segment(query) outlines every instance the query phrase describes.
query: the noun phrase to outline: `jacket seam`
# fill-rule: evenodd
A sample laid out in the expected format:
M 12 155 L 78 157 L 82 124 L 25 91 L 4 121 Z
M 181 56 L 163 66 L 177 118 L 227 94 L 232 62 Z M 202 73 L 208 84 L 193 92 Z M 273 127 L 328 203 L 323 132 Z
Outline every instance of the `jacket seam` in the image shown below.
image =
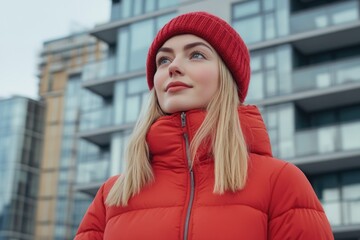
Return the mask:
M 270 216 L 270 212 L 269 212 L 272 205 L 273 195 L 275 191 L 276 186 L 279 178 L 281 174 L 285 168 L 285 167 L 290 163 L 286 162 L 279 171 L 278 175 L 277 175 L 274 183 L 272 188 L 271 189 L 272 191 L 271 192 L 269 205 L 268 212 L 268 216 Z
M 296 207 L 289 209 L 286 211 L 275 217 L 270 219 L 270 222 L 280 217 L 281 217 L 291 211 L 296 210 L 308 210 L 318 212 L 322 214 L 324 214 L 324 212 L 320 210 L 314 208 L 304 207 Z
M 105 221 L 108 222 L 113 218 L 127 213 L 128 213 L 136 211 L 148 210 L 151 209 L 168 208 L 184 207 L 182 206 L 184 205 L 178 205 L 174 206 L 163 206 L 155 207 L 141 208 L 133 209 L 129 210 L 116 214 L 115 215 L 110 217 L 110 218 Z
M 236 206 L 234 205 L 241 206 L 245 206 L 251 208 L 260 212 L 268 216 L 268 215 L 269 214 L 264 211 L 252 206 L 247 204 L 237 203 L 228 203 L 230 204 L 226 204 L 212 205 L 206 205 L 198 204 L 197 207 L 211 207 L 224 206 L 222 207 L 231 206 Z

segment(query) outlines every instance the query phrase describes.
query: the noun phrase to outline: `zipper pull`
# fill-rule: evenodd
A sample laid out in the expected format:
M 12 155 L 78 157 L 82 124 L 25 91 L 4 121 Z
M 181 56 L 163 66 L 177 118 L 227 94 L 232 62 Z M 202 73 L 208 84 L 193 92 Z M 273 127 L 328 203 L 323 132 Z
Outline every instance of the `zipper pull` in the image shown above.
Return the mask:
M 186 114 L 187 113 L 183 112 L 181 114 L 181 121 L 182 127 L 185 127 L 186 125 Z

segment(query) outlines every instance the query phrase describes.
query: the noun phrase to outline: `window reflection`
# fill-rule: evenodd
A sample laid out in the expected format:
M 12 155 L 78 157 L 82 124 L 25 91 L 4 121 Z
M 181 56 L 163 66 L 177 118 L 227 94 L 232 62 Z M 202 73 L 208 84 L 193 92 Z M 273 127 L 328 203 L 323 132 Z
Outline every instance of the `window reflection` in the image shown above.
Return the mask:
M 249 18 L 242 20 L 240 20 L 234 23 L 233 26 L 239 33 L 247 44 L 252 43 L 258 42 L 262 40 L 262 34 L 263 28 L 261 19 L 260 15 L 256 17 Z
M 263 74 L 261 73 L 253 73 L 252 76 L 252 80 L 251 78 L 249 89 L 248 96 L 247 100 L 250 101 L 259 100 L 263 99 L 264 95 L 263 92 L 264 88 L 263 83 Z
M 258 1 L 251 1 L 237 5 L 234 6 L 233 11 L 233 17 L 236 18 L 243 17 L 255 14 L 260 12 L 260 2 Z
M 130 49 L 131 53 L 129 57 L 130 57 L 130 70 L 136 70 L 142 68 L 144 68 L 146 59 L 147 50 L 150 45 L 153 38 L 154 32 L 154 20 L 152 19 L 150 20 L 144 21 L 136 23 L 132 26 L 130 30 L 131 38 L 131 47 Z

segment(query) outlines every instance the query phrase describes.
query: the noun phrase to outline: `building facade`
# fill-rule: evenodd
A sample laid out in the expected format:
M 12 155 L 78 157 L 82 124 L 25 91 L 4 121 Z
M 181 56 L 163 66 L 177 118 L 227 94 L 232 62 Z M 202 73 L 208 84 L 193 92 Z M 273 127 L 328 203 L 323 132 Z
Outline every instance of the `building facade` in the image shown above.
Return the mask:
M 249 92 L 246 104 L 257 104 L 262 112 L 271 140 L 274 156 L 296 164 L 307 176 L 323 205 L 331 224 L 336 239 L 356 240 L 360 238 L 360 0 L 249 0 L 245 1 L 231 0 L 218 1 L 214 0 L 151 0 L 113 0 L 110 22 L 94 27 L 90 34 L 108 44 L 109 52 L 106 59 L 86 65 L 81 74 L 81 87 L 90 90 L 106 103 L 102 107 L 84 110 L 80 114 L 80 131 L 81 145 L 77 161 L 76 188 L 78 192 L 94 196 L 101 183 L 110 176 L 122 172 L 125 166 L 123 155 L 127 140 L 143 105 L 146 101 L 148 92 L 145 76 L 145 61 L 148 48 L 159 29 L 168 21 L 179 14 L 194 11 L 207 11 L 217 15 L 230 23 L 240 34 L 248 45 L 251 55 L 252 74 Z
M 38 196 L 38 206 L 36 214 L 35 239 L 39 240 L 60 239 L 71 239 L 76 227 L 73 216 L 75 202 L 82 201 L 90 201 L 89 197 L 84 198 L 80 194 L 74 194 L 74 176 L 76 167 L 78 138 L 76 136 L 79 124 L 78 118 L 80 105 L 79 98 L 85 94 L 87 97 L 98 96 L 85 89 L 80 88 L 80 78 L 83 67 L 86 63 L 100 61 L 107 53 L 107 46 L 86 32 L 73 34 L 69 36 L 45 42 L 41 51 L 38 69 L 39 85 L 39 95 L 45 107 L 44 122 L 44 137 L 43 150 L 41 154 L 40 181 Z
M 23 97 L 16 96 L 4 99 L 0 99 L 0 174 L 1 178 L 0 185 L 0 239 L 32 240 L 34 235 L 36 203 L 39 180 L 40 155 L 43 137 L 43 118 L 44 106 L 37 101 Z

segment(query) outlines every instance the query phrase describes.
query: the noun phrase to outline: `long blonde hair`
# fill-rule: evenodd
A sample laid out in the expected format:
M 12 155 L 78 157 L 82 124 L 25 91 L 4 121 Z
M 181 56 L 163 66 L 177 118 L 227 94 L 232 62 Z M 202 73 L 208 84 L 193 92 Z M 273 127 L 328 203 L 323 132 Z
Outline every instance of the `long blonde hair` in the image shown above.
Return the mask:
M 219 89 L 207 107 L 207 114 L 202 124 L 195 135 L 190 145 L 191 156 L 194 161 L 198 148 L 209 136 L 211 140 L 211 144 L 210 148 L 214 157 L 214 168 L 215 180 L 213 192 L 218 194 L 222 194 L 226 191 L 230 191 L 234 192 L 245 187 L 247 176 L 248 164 L 247 160 L 248 154 L 246 143 L 241 128 L 238 113 L 239 100 L 238 95 L 237 86 L 225 64 L 219 59 Z M 129 142 L 125 155 L 127 162 L 125 173 L 118 178 L 108 194 L 105 203 L 109 206 L 127 206 L 129 199 L 140 192 L 142 187 L 154 181 L 154 177 L 151 166 L 148 146 L 146 142 L 146 135 L 150 127 L 154 121 L 165 114 L 159 106 L 155 91 L 153 88 L 150 94 L 150 102 L 146 112 L 139 118 Z

